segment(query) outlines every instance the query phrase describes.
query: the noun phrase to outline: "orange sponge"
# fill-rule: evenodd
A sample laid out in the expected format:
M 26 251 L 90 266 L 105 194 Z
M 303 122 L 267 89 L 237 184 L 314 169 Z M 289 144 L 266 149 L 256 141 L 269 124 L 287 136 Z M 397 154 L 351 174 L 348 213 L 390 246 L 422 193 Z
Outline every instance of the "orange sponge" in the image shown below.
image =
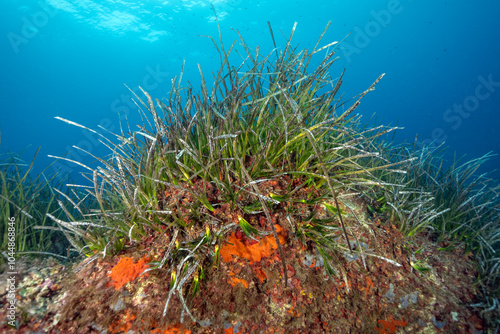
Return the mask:
M 380 323 L 380 328 L 375 328 L 375 331 L 379 331 L 380 334 L 386 334 L 395 333 L 398 331 L 397 330 L 396 326 L 400 326 L 404 327 L 408 325 L 408 321 L 404 321 L 404 319 L 398 320 L 393 319 L 391 315 L 388 320 L 378 320 L 379 325 Z
M 117 265 L 111 270 L 111 273 L 107 274 L 112 280 L 111 284 L 118 290 L 125 284 L 134 280 L 148 267 L 145 263 L 150 260 L 146 257 L 143 258 L 136 263 L 134 263 L 133 259 L 129 257 L 121 258 Z
M 250 264 L 261 261 L 262 258 L 268 257 L 273 253 L 273 249 L 277 249 L 277 245 L 276 241 L 272 235 L 267 236 L 261 239 L 259 243 L 254 243 L 240 240 L 236 234 L 232 233 L 227 240 L 228 242 L 220 249 L 220 254 L 224 262 L 229 262 L 232 260 L 232 256 L 249 260 Z M 278 233 L 279 241 L 281 244 L 285 244 L 285 234 L 282 227 L 278 225 L 274 225 Z

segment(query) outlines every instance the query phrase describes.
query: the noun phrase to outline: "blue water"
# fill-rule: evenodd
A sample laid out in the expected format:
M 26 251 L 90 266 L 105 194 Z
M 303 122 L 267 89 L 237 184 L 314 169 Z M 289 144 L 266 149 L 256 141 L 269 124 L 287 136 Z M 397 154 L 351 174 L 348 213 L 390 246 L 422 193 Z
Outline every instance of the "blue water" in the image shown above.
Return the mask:
M 500 42 L 500 2 L 496 0 L 469 1 L 461 0 L 341 1 L 225 0 L 205 1 L 41 0 L 3 0 L 0 13 L 0 124 L 1 138 L 0 153 L 17 152 L 31 145 L 24 156 L 27 161 L 41 147 L 35 166 L 35 171 L 41 171 L 53 161 L 48 155 L 62 156 L 69 152 L 68 157 L 91 165 L 93 160 L 71 147 L 77 145 L 101 157 L 109 151 L 98 142 L 96 136 L 53 118 L 59 116 L 96 129 L 99 124 L 114 132 L 119 132 L 118 113 L 126 112 L 133 126 L 139 122 L 136 107 L 130 102 L 131 94 L 124 84 L 135 90 L 140 85 L 156 98 L 167 96 L 172 78 L 180 72 L 182 61 L 186 61 L 183 83 L 190 82 L 196 87 L 199 83 L 198 63 L 202 66 L 207 80 L 211 81 L 210 73 L 218 68 L 218 56 L 210 40 L 199 35 L 218 36 L 210 3 L 216 8 L 226 48 L 238 37 L 231 28 L 238 29 L 252 48 L 259 44 L 261 53 L 269 53 L 273 47 L 266 21 L 270 21 L 279 47 L 285 43 L 280 30 L 288 37 L 294 22 L 298 22 L 294 41 L 304 48 L 312 48 L 328 21 L 333 22 L 322 43 L 345 39 L 337 54 L 342 57 L 333 69 L 334 78 L 346 67 L 342 91 L 347 98 L 365 90 L 382 72 L 387 74 L 372 93 L 366 96 L 358 110 L 368 120 L 375 113 L 379 122 L 404 127 L 396 136 L 397 141 L 413 141 L 416 135 L 423 142 L 445 143 L 449 148 L 446 158 L 465 155 L 469 160 L 489 152 L 500 153 Z M 83 168 L 61 161 L 48 169 L 79 173 Z M 493 157 L 481 171 L 492 170 L 500 166 L 500 157 Z M 500 179 L 500 171 L 491 175 Z

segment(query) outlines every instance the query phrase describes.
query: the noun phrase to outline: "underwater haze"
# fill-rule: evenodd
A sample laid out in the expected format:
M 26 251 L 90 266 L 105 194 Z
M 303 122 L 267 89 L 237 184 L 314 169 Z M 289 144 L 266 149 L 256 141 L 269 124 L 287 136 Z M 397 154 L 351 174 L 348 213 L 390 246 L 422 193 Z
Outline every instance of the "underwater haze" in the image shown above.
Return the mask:
M 259 45 L 261 54 L 269 54 L 274 48 L 268 24 L 272 27 L 278 49 L 282 49 L 296 21 L 297 27 L 292 44 L 311 50 L 328 22 L 333 21 L 321 43 L 340 41 L 337 54 L 340 58 L 333 67 L 335 79 L 345 70 L 341 91 L 346 100 L 367 89 L 381 73 L 387 73 L 375 90 L 366 96 L 357 110 L 365 120 L 405 128 L 398 131 L 393 140 L 413 142 L 417 136 L 420 143 L 448 147 L 445 157 L 448 162 L 464 155 L 470 160 L 491 152 L 500 153 L 500 111 L 500 2 L 496 0 L 469 1 L 465 0 L 373 0 L 353 1 L 216 0 L 212 1 L 184 0 L 163 1 L 159 0 L 128 1 L 116 0 L 3 0 L 0 18 L 1 39 L 0 46 L 0 108 L 1 154 L 24 151 L 23 159 L 29 162 L 37 149 L 41 147 L 33 169 L 39 173 L 52 163 L 48 171 L 70 173 L 76 178 L 83 167 L 48 156 L 63 156 L 92 166 L 95 160 L 72 147 L 77 146 L 99 157 L 109 154 L 109 150 L 101 144 L 95 134 L 56 119 L 60 117 L 99 131 L 99 126 L 115 133 L 120 133 L 119 119 L 126 116 L 131 126 L 142 123 L 130 89 L 140 95 L 139 85 L 154 98 L 167 98 L 172 79 L 179 74 L 185 61 L 182 83 L 197 87 L 201 84 L 197 63 L 201 66 L 208 84 L 214 81 L 211 73 L 219 68 L 219 56 L 209 36 L 218 37 L 214 8 L 221 28 L 223 42 L 227 48 L 237 38 L 236 28 L 252 49 Z M 500 166 L 500 157 L 494 156 L 482 167 L 481 172 L 492 171 Z M 233 65 L 237 66 L 244 60 L 235 56 Z M 490 175 L 500 180 L 500 172 L 496 171 Z

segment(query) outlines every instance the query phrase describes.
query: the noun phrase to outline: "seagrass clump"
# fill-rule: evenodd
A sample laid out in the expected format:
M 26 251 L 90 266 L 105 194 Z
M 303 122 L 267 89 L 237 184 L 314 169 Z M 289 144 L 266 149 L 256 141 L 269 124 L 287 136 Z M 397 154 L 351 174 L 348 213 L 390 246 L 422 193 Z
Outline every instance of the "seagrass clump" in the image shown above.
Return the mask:
M 384 170 L 388 173 L 405 173 L 395 167 L 406 161 L 390 162 L 379 155 L 374 144 L 380 137 L 396 129 L 385 127 L 366 128 L 359 125 L 360 117 L 354 113 L 364 95 L 372 91 L 383 75 L 379 76 L 367 90 L 347 102 L 338 94 L 344 73 L 339 71 L 337 78 L 331 78 L 332 65 L 339 59 L 335 55 L 337 41 L 320 46 L 326 27 L 312 50 L 298 50 L 292 44 L 296 24 L 284 45 L 263 56 L 258 47 L 252 49 L 236 30 L 243 52 L 237 50 L 236 41 L 226 48 L 221 37 L 219 43 L 210 37 L 220 57 L 220 67 L 209 86 L 200 67 L 201 86 L 196 89 L 189 84 L 181 86 L 183 71 L 173 80 L 169 95 L 163 100 L 153 99 L 142 87 L 143 97 L 133 94 L 143 122 L 136 131 L 131 130 L 128 121 L 118 134 L 110 133 L 111 139 L 92 129 L 59 117 L 63 121 L 95 133 L 112 154 L 107 158 L 94 157 L 100 164 L 95 168 L 73 161 L 84 168 L 90 186 L 73 186 L 86 191 L 84 195 L 80 192 L 68 199 L 75 208 L 88 196 L 94 197 L 98 207 L 85 213 L 85 221 L 56 219 L 76 250 L 89 256 L 88 265 L 99 256 L 116 253 L 140 243 L 143 238 L 156 232 L 168 235 L 168 245 L 161 259 L 151 262 L 149 270 L 164 270 L 171 280 L 163 314 L 165 315 L 172 296 L 178 295 L 187 314 L 195 321 L 186 304 L 187 293 L 183 289 L 189 281 L 194 295 L 208 268 L 218 264 L 221 246 L 230 232 L 240 230 L 254 240 L 270 235 L 274 237 L 282 263 L 285 286 L 288 282 L 285 259 L 275 223 L 281 225 L 289 235 L 315 247 L 322 257 L 328 274 L 346 277 L 342 269 L 331 262 L 341 254 L 352 256 L 364 252 L 358 230 L 370 231 L 371 227 L 358 218 L 344 199 L 370 195 L 375 187 L 387 186 L 374 175 L 375 171 Z M 360 257 L 372 256 L 400 265 L 377 254 L 367 253 Z M 284 210 L 284 221 L 276 222 L 273 217 Z M 241 64 L 230 63 L 237 56 L 241 57 Z M 346 216 L 357 222 L 347 224 Z

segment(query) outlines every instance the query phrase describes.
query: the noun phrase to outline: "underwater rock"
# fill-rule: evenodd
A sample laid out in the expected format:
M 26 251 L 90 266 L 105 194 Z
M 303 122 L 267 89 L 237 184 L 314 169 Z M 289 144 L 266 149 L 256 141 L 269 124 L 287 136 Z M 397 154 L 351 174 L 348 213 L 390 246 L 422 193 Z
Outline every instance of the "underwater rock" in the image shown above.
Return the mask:
M 20 324 L 28 322 L 38 322 L 52 312 L 61 304 L 64 298 L 61 284 L 68 271 L 65 265 L 51 257 L 42 260 L 26 258 L 16 258 L 16 269 L 18 273 L 17 278 L 19 282 L 16 286 L 17 302 L 16 307 L 17 323 Z M 8 302 L 5 294 L 0 296 L 0 306 L 4 311 Z M 4 266 L 2 268 L 0 278 L 2 282 L 6 282 L 7 271 Z M 2 322 L 0 322 L 0 330 L 6 326 L 5 319 L 5 315 L 0 310 L 0 316 L 2 316 Z M 51 326 L 57 325 L 60 314 L 52 318 Z
M 482 324 L 471 310 L 463 307 L 475 293 L 473 264 L 459 261 L 461 255 L 452 253 L 440 254 L 439 263 L 431 263 L 434 276 L 438 271 L 441 279 L 411 271 L 411 265 L 396 267 L 387 262 L 366 257 L 367 275 L 361 259 L 343 264 L 347 280 L 342 277 L 324 280 L 324 264 L 321 257 L 306 249 L 297 240 L 288 240 L 286 256 L 291 285 L 285 289 L 282 284 L 279 258 L 274 252 L 256 262 L 232 253 L 230 262 L 221 261 L 219 270 L 206 270 L 207 277 L 200 283 L 200 293 L 189 301 L 193 315 L 200 319 L 197 324 L 185 321 L 185 333 L 204 333 L 208 331 L 226 330 L 234 333 L 269 332 L 278 328 L 298 329 L 311 328 L 310 333 L 323 333 L 327 332 L 346 333 L 348 328 L 354 328 L 359 332 L 389 332 L 403 329 L 408 332 L 430 331 L 440 328 L 445 331 L 459 333 L 460 329 L 481 328 Z M 182 306 L 176 296 L 166 317 L 161 316 L 170 287 L 165 270 L 153 270 L 123 285 L 117 290 L 108 274 L 120 261 L 116 256 L 108 259 L 99 259 L 75 274 L 57 261 L 49 260 L 25 267 L 18 286 L 19 304 L 25 315 L 19 322 L 21 329 L 35 334 L 41 327 L 52 333 L 88 333 L 151 332 L 158 327 L 178 330 Z M 383 246 L 382 252 L 396 249 L 395 244 L 404 242 L 395 230 L 388 228 L 383 234 L 377 235 Z M 392 259 L 400 263 L 408 263 L 410 255 L 402 253 Z M 135 265 L 143 256 L 137 253 L 129 253 Z M 248 286 L 230 284 L 232 278 L 247 282 Z M 421 239 L 428 249 L 437 248 L 428 241 Z M 9 333 L 6 323 L 1 323 L 0 330 Z M 5 295 L 0 300 L 5 305 Z M 350 289 L 346 290 L 346 280 Z

